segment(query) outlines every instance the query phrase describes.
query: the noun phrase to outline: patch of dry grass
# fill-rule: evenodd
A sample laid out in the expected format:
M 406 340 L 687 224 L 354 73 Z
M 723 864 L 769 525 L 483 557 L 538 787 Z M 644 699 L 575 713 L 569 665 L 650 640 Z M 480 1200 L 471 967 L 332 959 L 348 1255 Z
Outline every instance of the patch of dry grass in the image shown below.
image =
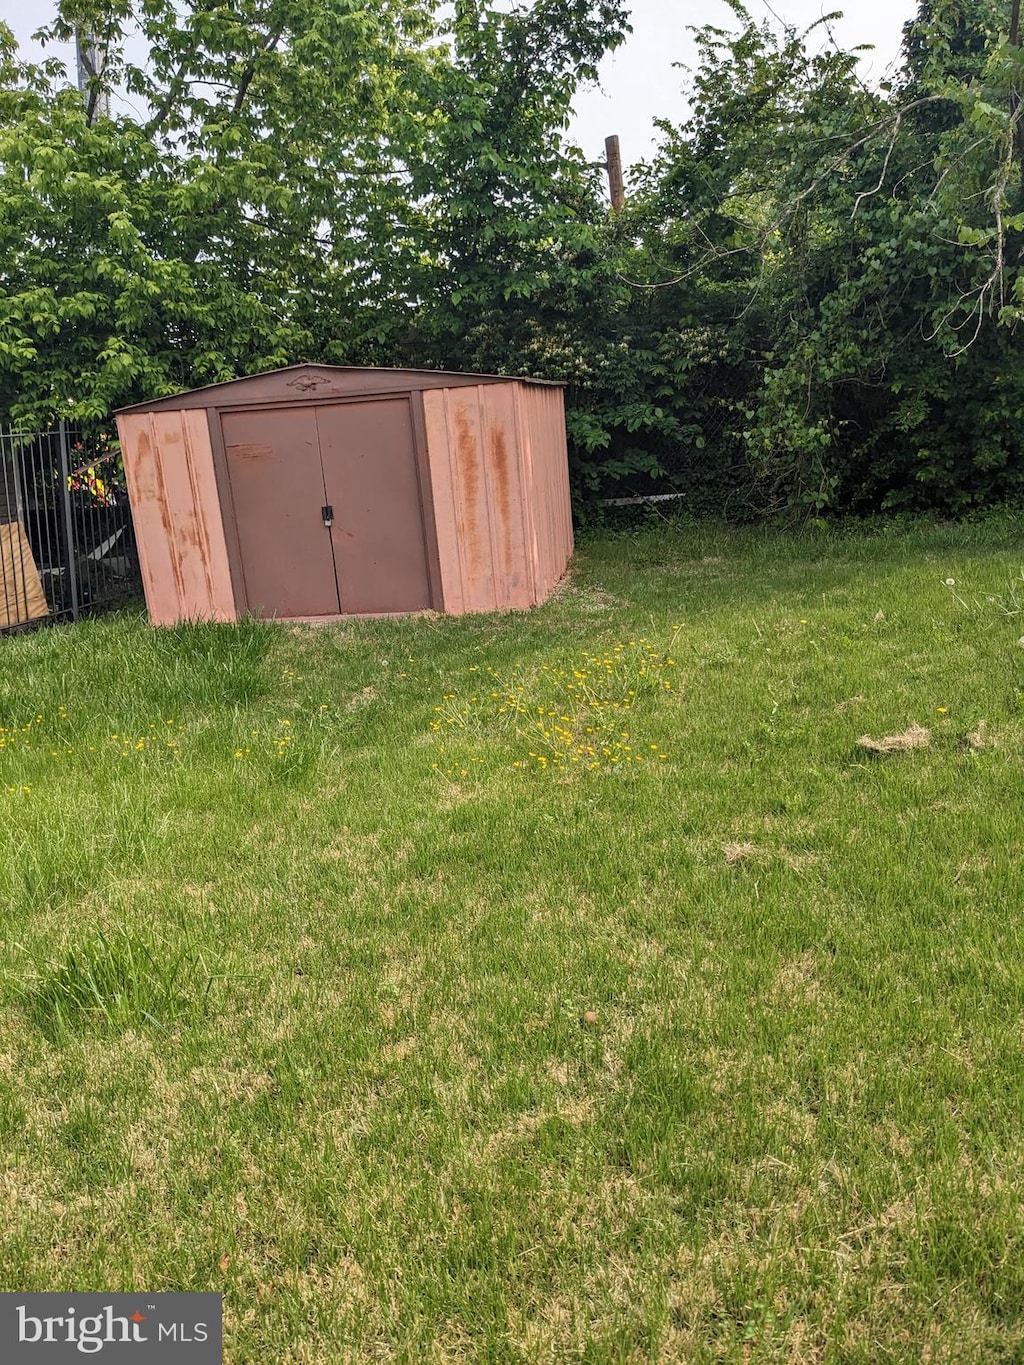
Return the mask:
M 915 723 L 902 732 L 885 736 L 879 740 L 866 734 L 857 740 L 858 746 L 872 752 L 882 754 L 902 753 L 929 746 L 931 739 L 931 731 Z

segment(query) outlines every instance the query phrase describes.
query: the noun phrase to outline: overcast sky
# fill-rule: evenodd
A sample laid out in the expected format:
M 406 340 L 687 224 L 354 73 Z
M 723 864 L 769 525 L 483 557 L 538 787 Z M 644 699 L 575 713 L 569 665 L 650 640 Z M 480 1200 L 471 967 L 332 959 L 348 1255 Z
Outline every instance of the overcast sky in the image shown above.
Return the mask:
M 632 7 L 633 32 L 626 44 L 603 62 L 600 88 L 582 91 L 576 101 L 577 116 L 571 131 L 586 153 L 600 160 L 605 135 L 618 134 L 624 164 L 649 156 L 655 135 L 654 118 L 680 122 L 686 111 L 682 90 L 687 74 L 676 65 L 692 63 L 695 51 L 688 29 L 710 23 L 723 28 L 735 28 L 736 21 L 724 0 L 638 0 Z M 861 0 L 855 5 L 848 1 L 849 14 L 830 25 L 840 46 L 849 50 L 869 43 L 875 51 L 863 53 L 860 66 L 862 78 L 876 84 L 897 58 L 904 24 L 916 15 L 916 0 Z M 829 4 L 816 0 L 746 0 L 751 15 L 757 20 L 778 18 L 803 30 L 827 13 L 842 8 L 842 0 Z
M 652 152 L 656 117 L 680 122 L 686 111 L 682 90 L 686 77 L 676 64 L 692 62 L 694 49 L 687 29 L 707 23 L 728 27 L 736 23 L 724 0 L 636 0 L 632 8 L 633 33 L 623 48 L 603 62 L 600 88 L 580 92 L 572 134 L 588 155 L 601 160 L 605 136 L 618 133 L 624 164 L 641 159 Z M 849 3 L 850 14 L 832 25 L 839 43 L 845 47 L 872 44 L 875 52 L 863 55 L 861 73 L 870 82 L 878 81 L 897 57 L 903 25 L 916 11 L 914 0 L 860 0 L 856 7 Z M 31 33 L 50 21 L 54 7 L 51 0 L 0 0 L 0 18 L 9 24 L 21 41 L 28 44 Z M 817 0 L 772 0 L 771 10 L 765 0 L 746 0 L 754 18 L 776 16 L 802 29 L 836 6 Z M 60 53 L 68 61 L 73 73 L 73 53 Z

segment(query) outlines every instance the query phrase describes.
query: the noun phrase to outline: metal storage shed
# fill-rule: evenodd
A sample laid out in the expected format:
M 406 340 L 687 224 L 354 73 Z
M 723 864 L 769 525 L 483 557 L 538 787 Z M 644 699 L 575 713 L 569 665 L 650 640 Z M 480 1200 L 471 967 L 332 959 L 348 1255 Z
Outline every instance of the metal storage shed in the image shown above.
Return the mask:
M 349 368 L 306 364 L 217 385 L 122 409 L 117 418 L 150 620 L 157 625 L 188 619 L 236 620 L 242 614 L 298 620 L 433 610 L 452 613 L 526 607 L 543 601 L 564 573 L 573 545 L 561 386 L 543 381 L 425 370 Z

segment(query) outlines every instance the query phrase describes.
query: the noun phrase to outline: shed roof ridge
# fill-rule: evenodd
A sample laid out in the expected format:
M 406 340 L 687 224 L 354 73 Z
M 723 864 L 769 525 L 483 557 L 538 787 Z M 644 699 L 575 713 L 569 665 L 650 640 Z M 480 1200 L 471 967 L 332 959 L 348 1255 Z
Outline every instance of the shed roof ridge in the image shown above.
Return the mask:
M 117 413 L 143 412 L 158 407 L 173 407 L 176 400 L 194 395 L 221 391 L 258 380 L 300 371 L 324 371 L 336 375 L 373 374 L 387 375 L 436 376 L 440 379 L 477 380 L 488 383 L 513 382 L 559 388 L 566 387 L 563 381 L 520 375 L 502 375 L 482 372 L 451 370 L 409 366 L 368 366 L 340 365 L 314 361 L 304 361 L 187 389 L 142 401 L 116 409 Z M 445 388 L 443 381 L 436 387 Z

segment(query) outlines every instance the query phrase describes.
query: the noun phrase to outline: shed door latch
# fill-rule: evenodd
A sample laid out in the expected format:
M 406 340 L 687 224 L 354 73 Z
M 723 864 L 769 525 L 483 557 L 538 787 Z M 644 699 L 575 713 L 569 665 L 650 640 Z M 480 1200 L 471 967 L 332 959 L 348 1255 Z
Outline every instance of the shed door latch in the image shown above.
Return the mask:
M 323 522 L 326 528 L 330 529 L 333 523 L 333 507 L 330 505 L 324 505 L 321 510 Z

